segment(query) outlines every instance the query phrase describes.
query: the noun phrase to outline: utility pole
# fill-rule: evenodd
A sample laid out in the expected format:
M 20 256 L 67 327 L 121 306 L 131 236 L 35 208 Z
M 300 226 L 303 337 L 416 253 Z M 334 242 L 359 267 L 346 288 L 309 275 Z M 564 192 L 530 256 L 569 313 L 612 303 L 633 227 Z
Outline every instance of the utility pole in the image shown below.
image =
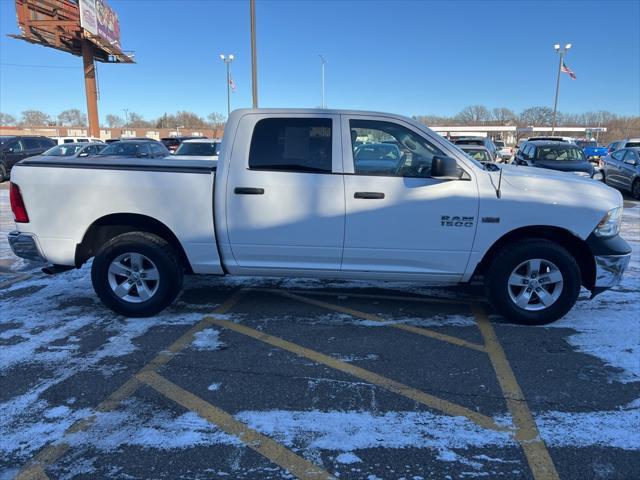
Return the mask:
M 326 61 L 323 55 L 319 53 L 319 55 L 321 62 L 321 80 L 322 102 L 322 109 L 326 109 L 325 96 L 325 67 Z
M 226 65 L 227 92 L 227 101 L 228 107 L 227 112 L 228 110 L 227 120 L 230 115 L 230 93 L 231 83 L 230 68 L 230 64 L 234 59 L 234 54 L 225 55 L 220 53 L 220 57 Z
M 129 109 L 123 109 L 123 110 L 125 113 L 125 127 L 128 127 L 129 120 L 128 117 Z
M 88 40 L 82 37 L 81 42 L 81 50 L 83 61 L 85 85 L 87 105 L 89 135 L 95 137 L 99 137 L 100 133 L 97 100 L 96 74 L 94 60 L 94 53 L 93 44 Z
M 562 50 L 559 44 L 554 45 L 554 49 L 560 56 L 559 60 L 559 64 L 557 74 L 556 91 L 555 96 L 553 116 L 552 127 L 552 136 L 555 132 L 557 115 L 557 107 L 559 92 L 560 78 L 563 62 L 564 57 L 572 45 L 568 42 Z
M 258 108 L 258 95 L 257 72 L 257 63 L 256 40 L 255 11 L 255 0 L 250 0 L 250 18 L 251 40 L 251 49 L 252 71 L 252 104 L 253 108 Z

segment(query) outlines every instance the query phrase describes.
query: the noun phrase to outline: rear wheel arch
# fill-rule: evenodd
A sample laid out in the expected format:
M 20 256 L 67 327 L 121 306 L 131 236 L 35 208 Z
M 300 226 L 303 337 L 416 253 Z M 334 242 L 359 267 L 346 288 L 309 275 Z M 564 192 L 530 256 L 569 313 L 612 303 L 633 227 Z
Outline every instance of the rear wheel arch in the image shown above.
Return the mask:
M 523 240 L 536 239 L 542 239 L 554 242 L 560 245 L 570 252 L 577 262 L 580 269 L 582 285 L 591 291 L 595 286 L 596 270 L 595 260 L 586 242 L 565 229 L 559 227 L 543 226 L 530 226 L 518 228 L 507 233 L 497 240 L 485 254 L 483 258 L 476 268 L 474 275 L 486 273 L 492 261 L 500 252 L 506 246 Z
M 171 229 L 158 220 L 143 214 L 119 213 L 105 216 L 98 219 L 87 229 L 81 242 L 76 246 L 75 261 L 77 269 L 89 259 L 96 255 L 100 248 L 113 238 L 124 233 L 137 232 L 144 232 L 154 234 L 165 240 L 174 248 L 183 267 L 187 273 L 193 273 L 187 256 L 181 243 Z

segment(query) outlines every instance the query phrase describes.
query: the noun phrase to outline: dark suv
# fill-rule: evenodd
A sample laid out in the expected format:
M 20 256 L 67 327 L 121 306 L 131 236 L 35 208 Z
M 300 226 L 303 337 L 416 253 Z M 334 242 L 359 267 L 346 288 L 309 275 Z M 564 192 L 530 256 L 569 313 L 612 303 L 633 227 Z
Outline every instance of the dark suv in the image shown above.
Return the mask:
M 491 139 L 487 137 L 459 137 L 453 139 L 452 142 L 457 145 L 471 145 L 482 146 L 486 148 L 489 153 L 491 157 L 491 161 L 495 162 L 497 160 L 498 154 L 497 148 Z
M 170 152 L 162 143 L 152 139 L 124 139 L 119 141 L 110 143 L 102 150 L 97 155 L 97 157 L 109 156 L 116 157 L 158 158 L 162 158 L 170 156 Z
M 174 153 L 184 140 L 193 139 L 200 139 L 206 137 L 182 136 L 177 136 L 175 137 L 171 137 L 161 138 L 161 141 L 170 152 Z
M 55 140 L 42 136 L 0 136 L 0 182 L 10 179 L 10 171 L 14 164 L 23 159 L 29 157 L 39 155 L 45 151 L 57 145 Z
M 593 178 L 596 172 L 593 166 L 587 159 L 583 151 L 577 145 L 566 142 L 554 141 L 528 141 L 521 144 L 513 163 L 520 165 L 544 168 L 566 172 L 572 172 L 579 175 Z

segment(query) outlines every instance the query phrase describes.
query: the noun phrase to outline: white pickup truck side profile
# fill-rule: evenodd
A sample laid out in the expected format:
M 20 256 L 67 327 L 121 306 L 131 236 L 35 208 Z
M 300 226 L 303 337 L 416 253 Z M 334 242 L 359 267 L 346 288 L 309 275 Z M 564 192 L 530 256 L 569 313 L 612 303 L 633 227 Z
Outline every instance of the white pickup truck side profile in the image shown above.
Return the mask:
M 184 274 L 275 276 L 408 281 L 424 284 L 455 284 L 483 277 L 488 299 L 501 314 L 515 322 L 540 325 L 563 317 L 575 303 L 582 285 L 594 295 L 618 283 L 630 259 L 631 247 L 618 235 L 622 212 L 622 194 L 599 182 L 564 173 L 529 167 L 480 164 L 425 126 L 405 117 L 382 113 L 330 110 L 247 109 L 233 111 L 228 121 L 219 158 L 216 162 L 163 159 L 27 159 L 14 166 L 10 196 L 17 229 L 8 236 L 15 255 L 50 262 L 52 272 L 80 266 L 93 257 L 92 283 L 99 298 L 114 311 L 130 317 L 153 315 L 169 305 L 180 292 Z

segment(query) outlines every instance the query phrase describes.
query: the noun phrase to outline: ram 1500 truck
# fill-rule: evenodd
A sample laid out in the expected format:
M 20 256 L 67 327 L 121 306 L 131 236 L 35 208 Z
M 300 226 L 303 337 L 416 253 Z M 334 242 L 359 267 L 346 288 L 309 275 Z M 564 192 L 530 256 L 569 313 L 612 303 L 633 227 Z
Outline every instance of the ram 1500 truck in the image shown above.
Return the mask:
M 10 233 L 9 242 L 18 256 L 50 262 L 52 271 L 79 267 L 92 258 L 91 275 L 95 292 L 110 309 L 130 317 L 153 315 L 169 305 L 180 292 L 184 274 L 276 276 L 406 281 L 428 284 L 452 284 L 469 281 L 476 276 L 484 280 L 489 301 L 510 320 L 535 325 L 561 318 L 575 303 L 582 285 L 595 294 L 618 283 L 630 259 L 630 246 L 618 236 L 622 211 L 622 194 L 602 184 L 570 174 L 520 166 L 480 164 L 421 123 L 396 115 L 358 111 L 251 109 L 232 112 L 227 125 L 218 162 L 160 159 L 26 159 L 14 168 L 10 196 L 18 231 Z M 398 146 L 380 153 L 358 146 L 367 141 Z

